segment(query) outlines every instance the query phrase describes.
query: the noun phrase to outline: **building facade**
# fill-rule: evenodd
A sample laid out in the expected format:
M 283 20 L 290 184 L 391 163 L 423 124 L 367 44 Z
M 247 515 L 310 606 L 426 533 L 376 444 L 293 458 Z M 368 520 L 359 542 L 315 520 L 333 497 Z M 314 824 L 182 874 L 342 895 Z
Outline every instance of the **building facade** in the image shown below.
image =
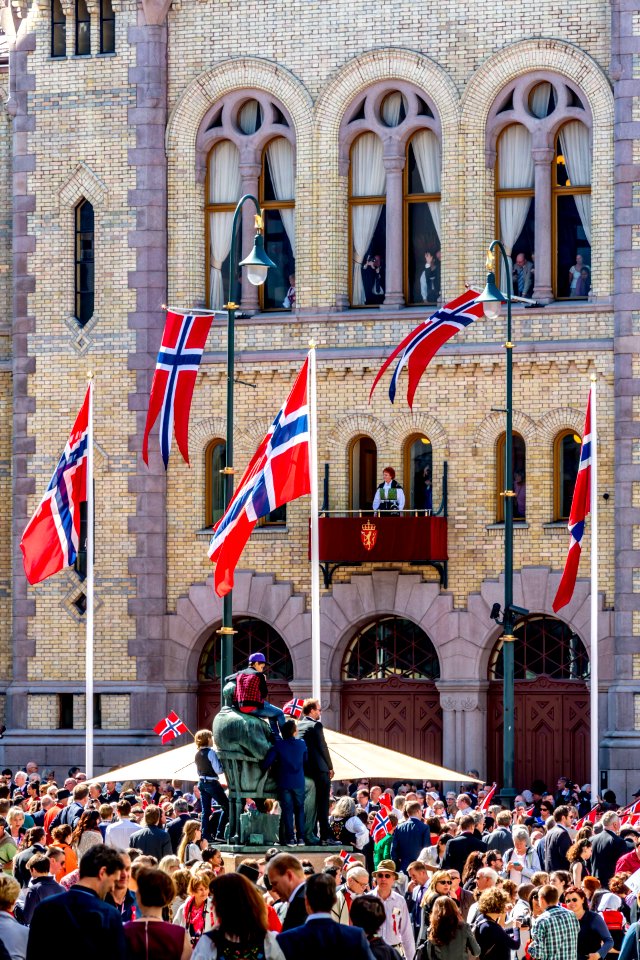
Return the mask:
M 220 469 L 225 465 L 226 327 L 214 320 L 192 405 L 189 467 L 174 452 L 167 473 L 155 450 L 147 469 L 140 453 L 149 389 L 164 320 L 163 305 L 220 307 L 229 298 L 230 221 L 239 196 L 251 192 L 265 207 L 265 245 L 277 266 L 261 292 L 237 276 L 231 293 L 243 307 L 237 328 L 235 471 L 242 471 L 290 387 L 312 337 L 318 345 L 319 459 L 331 513 L 367 510 L 384 466 L 394 465 L 412 511 L 437 510 L 447 473 L 448 578 L 431 566 L 395 562 L 336 568 L 322 591 L 322 660 L 326 721 L 344 730 L 492 777 L 500 772 L 500 629 L 488 615 L 503 595 L 504 320 L 475 322 L 433 360 L 410 411 L 400 394 L 391 406 L 383 384 L 368 401 L 375 371 L 394 345 L 438 304 L 484 282 L 486 248 L 500 236 L 516 264 L 516 291 L 538 304 L 515 310 L 514 455 L 516 475 L 515 602 L 531 612 L 516 628 L 517 785 L 566 773 L 588 780 L 589 584 L 580 578 L 572 603 L 556 618 L 551 606 L 568 546 L 566 522 L 590 378 L 597 378 L 599 398 L 600 554 L 599 596 L 601 765 L 610 786 L 623 796 L 638 788 L 633 773 L 640 755 L 640 133 L 640 17 L 630 0 L 514 8 L 506 22 L 484 5 L 420 10 L 410 1 L 237 4 L 227 0 L 16 0 L 1 4 L 9 60 L 0 165 L 6 216 L 0 231 L 0 416 L 0 482 L 6 507 L 0 518 L 0 673 L 7 730 L 0 752 L 10 765 L 33 753 L 50 766 L 78 760 L 83 742 L 84 588 L 73 569 L 30 589 L 23 574 L 18 541 L 61 452 L 90 367 L 96 375 L 96 766 L 103 769 L 156 749 L 152 726 L 171 708 L 192 724 L 209 721 L 217 702 L 221 604 L 213 593 L 206 545 L 221 507 Z M 275 693 L 308 693 L 311 672 L 307 501 L 301 499 L 256 529 L 243 555 L 233 596 L 238 660 L 256 643 L 269 648 Z M 250 248 L 254 212 L 244 205 L 241 249 Z

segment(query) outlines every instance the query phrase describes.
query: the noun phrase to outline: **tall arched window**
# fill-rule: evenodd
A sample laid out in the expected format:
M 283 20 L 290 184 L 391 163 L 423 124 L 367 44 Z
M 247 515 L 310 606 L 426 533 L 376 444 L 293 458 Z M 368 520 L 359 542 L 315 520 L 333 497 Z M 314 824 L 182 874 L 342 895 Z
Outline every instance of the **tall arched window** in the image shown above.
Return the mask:
M 221 439 L 214 439 L 206 446 L 205 453 L 205 526 L 212 526 L 223 516 L 225 503 L 225 476 L 222 472 L 226 465 L 226 442 Z
M 240 197 L 247 193 L 257 197 L 264 211 L 264 240 L 267 253 L 277 266 L 269 271 L 265 285 L 258 290 L 248 284 L 239 267 L 232 298 L 246 309 L 261 308 L 265 310 L 292 309 L 295 305 L 295 143 L 289 119 L 282 107 L 263 93 L 240 92 L 228 95 L 208 113 L 198 139 L 200 148 L 207 153 L 206 216 L 207 246 L 207 281 L 209 305 L 214 309 L 220 309 L 229 299 L 228 277 L 233 215 Z M 238 261 L 246 253 L 253 238 L 254 206 L 248 201 L 243 208 L 238 231 Z
M 87 200 L 82 200 L 75 209 L 75 317 L 83 325 L 90 320 L 94 312 L 95 279 L 94 274 L 94 210 L 92 204 Z
M 540 676 L 544 676 L 558 680 L 587 680 L 590 674 L 589 657 L 581 640 L 566 623 L 553 617 L 539 614 L 532 614 L 517 622 L 514 632 L 514 667 L 516 680 L 533 680 Z M 489 668 L 489 679 L 503 679 L 502 653 L 503 641 L 499 639 L 493 651 Z
M 112 0 L 100 0 L 100 53 L 105 54 L 115 52 L 115 16 L 112 3 Z
M 54 58 L 66 56 L 66 16 L 62 7 L 61 0 L 51 0 L 51 56 Z
M 377 446 L 371 437 L 364 435 L 360 435 L 351 442 L 349 454 L 350 464 L 350 488 L 349 505 L 351 510 L 371 510 L 377 482 Z
M 79 56 L 91 55 L 91 20 L 86 0 L 76 0 L 75 12 L 76 18 L 75 54 Z
M 404 446 L 404 471 L 406 504 L 410 509 L 431 511 L 433 507 L 432 466 L 432 445 L 430 440 L 425 434 L 416 434 L 409 437 Z
M 431 639 L 418 625 L 407 619 L 391 616 L 378 619 L 358 632 L 349 645 L 343 663 L 343 680 L 380 680 L 392 677 L 413 680 L 437 680 L 440 676 L 439 658 Z
M 405 170 L 405 204 L 404 223 L 406 240 L 404 246 L 404 281 L 405 299 L 408 304 L 435 304 L 440 296 L 440 249 L 441 217 L 440 213 L 441 153 L 440 142 L 433 130 L 419 130 L 408 143 Z
M 576 86 L 556 73 L 538 72 L 520 77 L 503 90 L 490 109 L 487 127 L 488 162 L 495 163 L 496 219 L 498 232 L 513 263 L 512 273 L 514 294 L 540 300 L 569 297 L 588 297 L 591 280 L 591 211 L 590 192 L 591 170 L 591 115 L 586 98 Z
M 381 81 L 353 102 L 343 117 L 340 134 L 340 169 L 349 176 L 349 300 L 352 307 L 433 303 L 439 298 L 441 229 L 440 200 L 441 167 L 440 126 L 433 106 L 424 92 L 404 82 L 399 90 Z
M 293 678 L 293 664 L 287 645 L 279 633 L 266 622 L 252 617 L 233 617 L 233 626 L 236 632 L 233 639 L 233 671 L 243 669 L 247 665 L 250 654 L 258 650 L 264 654 L 269 665 L 269 679 L 275 681 L 290 682 Z M 220 679 L 220 646 L 218 633 L 214 630 L 200 657 L 198 676 L 200 681 Z
M 574 489 L 579 466 L 581 442 L 580 436 L 571 430 L 565 430 L 558 434 L 554 441 L 554 520 L 567 520 L 569 516 Z
M 526 448 L 524 438 L 514 431 L 512 451 L 513 477 L 508 487 L 515 493 L 513 500 L 513 516 L 515 521 L 526 519 Z M 496 445 L 496 471 L 497 489 L 496 516 L 497 522 L 504 522 L 504 493 L 507 488 L 505 481 L 505 433 L 501 433 Z

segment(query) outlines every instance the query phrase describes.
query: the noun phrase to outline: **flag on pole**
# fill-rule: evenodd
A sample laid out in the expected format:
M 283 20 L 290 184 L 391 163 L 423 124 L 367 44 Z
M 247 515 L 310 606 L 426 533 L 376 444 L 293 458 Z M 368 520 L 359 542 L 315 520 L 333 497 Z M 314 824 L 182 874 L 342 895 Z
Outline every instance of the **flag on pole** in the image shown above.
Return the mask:
M 356 858 L 346 851 L 342 849 L 339 854 L 342 861 L 342 866 L 343 872 L 350 866 L 354 864 L 358 864 L 359 862 Z
M 391 832 L 391 823 L 389 817 L 385 815 L 384 811 L 377 811 L 370 830 L 370 834 L 376 844 Z
M 214 314 L 198 315 L 191 313 L 167 311 L 167 318 L 151 387 L 150 400 L 143 440 L 143 460 L 148 466 L 148 447 L 149 433 L 160 415 L 160 447 L 165 469 L 168 465 L 172 436 L 175 427 L 176 442 L 184 460 L 189 464 L 188 445 L 188 431 L 191 402 L 198 370 Z
M 377 384 L 386 370 L 396 358 L 400 357 L 390 382 L 389 399 L 394 403 L 399 375 L 406 364 L 408 371 L 407 402 L 411 409 L 419 382 L 429 363 L 441 347 L 451 338 L 483 315 L 483 305 L 475 302 L 479 294 L 472 290 L 467 290 L 464 294 L 444 305 L 407 335 L 384 362 L 377 374 L 370 391 L 369 403 Z
M 491 803 L 496 792 L 497 786 L 494 782 L 486 796 L 479 805 L 478 809 L 483 811 L 487 811 Z
M 580 452 L 579 467 L 574 490 L 568 524 L 568 530 L 572 535 L 563 573 L 552 607 L 555 613 L 571 601 L 577 577 L 581 552 L 581 546 L 586 518 L 590 511 L 592 447 L 591 424 L 591 390 L 590 392 L 587 407 L 584 430 Z
M 208 554 L 215 566 L 214 587 L 218 596 L 224 596 L 233 588 L 234 572 L 243 549 L 257 521 L 279 507 L 310 492 L 308 377 L 309 361 L 307 357 L 290 393 L 248 466 L 223 516 L 215 526 Z
M 163 745 L 178 737 L 183 734 L 188 732 L 188 728 L 175 712 L 172 711 L 154 727 L 154 732 L 161 737 L 161 741 Z
M 300 698 L 293 698 L 284 705 L 282 709 L 284 714 L 289 716 L 296 720 L 298 720 L 302 715 L 302 711 L 304 703 L 304 699 Z
M 640 821 L 640 814 L 627 814 L 622 816 L 620 820 L 621 826 L 627 826 L 636 827 Z
M 67 443 L 42 500 L 23 533 L 20 545 L 25 573 L 30 584 L 36 584 L 75 563 L 79 546 L 80 526 L 80 503 L 87 500 L 86 491 L 90 392 L 89 388 L 72 429 Z
M 577 821 L 575 825 L 575 829 L 578 830 L 582 828 L 587 822 L 593 824 L 597 821 L 601 814 L 601 812 L 596 805 L 590 812 Z

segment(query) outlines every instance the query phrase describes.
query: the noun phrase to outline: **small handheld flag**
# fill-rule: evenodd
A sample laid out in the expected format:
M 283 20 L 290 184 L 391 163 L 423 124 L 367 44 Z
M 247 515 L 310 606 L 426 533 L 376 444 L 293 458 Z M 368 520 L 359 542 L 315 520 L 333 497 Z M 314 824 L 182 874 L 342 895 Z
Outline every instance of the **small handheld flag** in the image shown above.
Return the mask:
M 342 864 L 343 871 L 348 868 L 348 866 L 358 863 L 357 859 L 345 850 L 341 850 L 339 854 Z
M 163 745 L 183 734 L 189 732 L 187 726 L 178 716 L 173 710 L 169 714 L 154 727 L 154 732 L 161 737 L 161 741 Z
M 385 816 L 384 811 L 377 811 L 370 830 L 370 834 L 376 844 L 391 832 L 391 822 L 388 816 Z
M 496 792 L 497 786 L 494 782 L 491 788 L 485 797 L 479 805 L 479 810 L 486 811 L 488 810 L 491 803 Z
M 289 716 L 296 720 L 297 720 L 302 716 L 302 712 L 304 701 L 302 698 L 293 698 L 284 705 L 282 709 L 284 714 Z
M 596 805 L 590 812 L 577 821 L 575 825 L 575 829 L 579 830 L 587 823 L 593 824 L 600 818 L 601 812 Z
M 587 407 L 584 430 L 580 452 L 579 467 L 573 494 L 568 525 L 571 539 L 563 573 L 552 607 L 555 613 L 569 603 L 573 595 L 577 577 L 581 552 L 581 547 L 586 518 L 590 511 L 591 495 L 591 473 L 592 451 L 591 418 L 591 393 L 590 391 Z

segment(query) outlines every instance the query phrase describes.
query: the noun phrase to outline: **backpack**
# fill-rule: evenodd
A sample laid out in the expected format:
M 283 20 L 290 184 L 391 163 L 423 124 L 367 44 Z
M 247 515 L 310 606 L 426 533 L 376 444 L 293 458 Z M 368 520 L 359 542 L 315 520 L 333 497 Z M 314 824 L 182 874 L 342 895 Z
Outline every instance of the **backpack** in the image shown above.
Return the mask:
M 607 927 L 611 931 L 621 931 L 625 929 L 625 918 L 621 911 L 609 909 L 601 910 L 601 915 Z

